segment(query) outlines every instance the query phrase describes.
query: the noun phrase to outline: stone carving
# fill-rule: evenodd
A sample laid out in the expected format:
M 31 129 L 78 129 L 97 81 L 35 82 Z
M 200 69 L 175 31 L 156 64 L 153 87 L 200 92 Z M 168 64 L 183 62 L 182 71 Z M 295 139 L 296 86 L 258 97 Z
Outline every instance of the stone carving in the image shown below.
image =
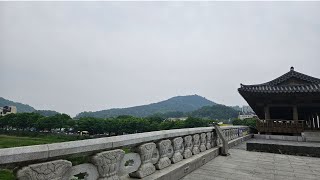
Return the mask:
M 239 129 L 235 129 L 235 137 L 238 138 L 239 136 Z
M 81 173 L 85 173 L 84 180 L 95 180 L 99 178 L 99 174 L 97 168 L 97 167 L 92 164 L 86 163 L 78 165 L 72 167 L 68 173 L 67 174 L 69 175 L 64 175 L 64 176 L 63 180 L 68 180 L 73 176 Z
M 200 142 L 200 138 L 199 134 L 195 134 L 194 136 L 193 134 L 193 146 L 192 151 L 193 155 L 200 153 L 200 148 L 199 150 Z
M 234 129 L 231 129 L 231 139 L 233 140 L 235 137 Z
M 172 163 L 176 163 L 182 160 L 183 160 L 183 156 L 182 154 L 184 150 L 183 138 L 181 137 L 177 137 L 172 140 L 174 149 L 174 153 L 171 159 Z
M 159 160 L 160 156 L 159 151 L 156 147 L 153 152 L 151 160 L 152 164 L 156 164 Z
M 158 144 L 157 142 L 157 146 L 159 150 L 160 157 L 159 161 L 155 164 L 156 169 L 160 170 L 165 168 L 171 165 L 171 160 L 168 158 L 172 157 L 173 153 L 173 148 L 170 140 L 166 139 L 168 140 L 161 140 Z
M 119 180 L 119 176 L 118 176 L 120 164 L 121 161 L 124 156 L 125 152 L 123 150 L 117 149 L 115 150 L 113 150 L 99 153 L 92 157 L 92 161 L 95 166 L 96 164 L 99 174 L 99 180 Z
M 206 149 L 211 149 L 212 147 L 212 133 L 211 132 L 207 132 L 206 137 L 207 138 Z
M 184 139 L 184 147 L 185 149 L 183 153 L 183 157 L 186 159 L 191 157 L 192 155 L 192 146 L 193 148 L 192 136 L 188 135 L 190 136 L 185 136 Z
M 131 173 L 137 171 L 141 164 L 141 159 L 139 154 L 137 153 L 127 153 L 129 154 L 125 154 L 123 159 L 121 160 L 120 165 L 119 176 Z
M 200 148 L 201 153 L 202 152 L 206 150 L 206 133 L 201 133 L 200 136 L 200 142 L 201 140 Z
M 230 137 L 228 135 L 228 131 L 227 130 L 223 130 L 223 132 L 225 136 L 227 141 L 228 141 L 228 137 Z
M 217 145 L 221 145 L 222 143 L 220 136 L 217 136 Z
M 222 130 L 223 133 L 227 140 L 228 136 L 227 138 L 227 134 L 226 130 Z M 219 139 L 220 141 L 220 136 Z
M 139 146 L 135 151 L 140 154 L 141 162 L 142 163 L 138 170 L 134 172 L 129 174 L 131 178 L 132 177 L 143 178 L 149 175 L 154 173 L 156 171 L 155 167 L 152 162 L 152 159 L 154 155 L 156 148 L 156 144 L 154 143 L 147 143 Z
M 72 163 L 68 161 L 64 160 L 55 160 L 57 161 L 52 161 L 48 162 L 35 164 L 24 167 L 20 170 L 17 173 L 17 179 L 22 180 L 62 180 L 62 178 L 66 177 L 65 174 L 71 169 L 72 165 Z
M 214 147 L 220 144 L 219 142 L 219 138 L 217 134 L 216 130 L 212 132 L 212 146 Z

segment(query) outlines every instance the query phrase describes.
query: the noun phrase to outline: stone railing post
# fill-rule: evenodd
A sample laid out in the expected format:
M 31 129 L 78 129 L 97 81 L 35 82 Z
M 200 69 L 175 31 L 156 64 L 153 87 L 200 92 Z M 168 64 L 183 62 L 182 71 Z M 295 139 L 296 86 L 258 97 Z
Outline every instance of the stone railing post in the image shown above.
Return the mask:
M 212 132 L 208 132 L 206 135 L 207 140 L 206 143 L 206 149 L 210 149 L 215 145 L 213 144 L 212 143 Z
M 199 134 L 196 134 L 192 136 L 193 138 L 193 146 L 192 151 L 193 155 L 199 154 L 200 152 L 199 145 L 200 147 L 200 138 Z
M 221 138 L 222 142 L 221 155 L 226 156 L 230 155 L 229 154 L 228 151 L 229 147 L 227 137 L 226 139 L 225 135 L 219 126 L 220 125 L 214 124 L 215 129 L 219 137 Z
M 159 150 L 160 157 L 159 161 L 155 164 L 156 169 L 160 170 L 165 168 L 171 165 L 171 160 L 168 158 L 171 158 L 174 152 L 173 149 L 172 145 L 170 140 L 166 139 L 168 140 L 163 140 L 158 143 L 157 142 L 157 146 Z
M 60 179 L 65 179 L 66 177 L 67 172 L 72 169 L 72 163 L 68 161 L 64 160 L 54 160 L 56 161 L 52 161 L 43 163 L 34 164 L 24 167 L 17 172 L 17 179 L 22 180 L 41 180 Z
M 114 150 L 99 153 L 94 156 L 93 155 L 92 161 L 95 166 L 96 164 L 99 174 L 100 178 L 98 179 L 105 180 L 118 180 L 119 178 L 119 173 L 120 163 L 125 154 L 126 153 L 122 150 L 118 149 Z
M 154 165 L 154 161 L 155 163 L 158 161 L 159 157 L 159 153 L 157 153 L 156 144 L 154 143 L 145 143 L 147 144 L 140 145 L 136 150 L 139 155 L 140 153 L 141 160 L 141 164 L 139 168 L 136 172 L 130 173 L 130 177 L 133 177 L 142 178 L 154 173 L 156 170 L 155 166 Z M 153 158 L 157 159 L 153 161 Z
M 192 149 L 193 147 L 192 136 L 190 135 L 186 136 L 184 138 L 184 145 L 185 149 L 183 153 L 183 157 L 186 159 L 191 157 L 192 155 Z
M 201 140 L 200 147 L 200 151 L 203 152 L 207 149 L 206 146 L 206 133 L 201 133 L 200 136 L 200 142 Z
M 173 143 L 174 153 L 171 159 L 172 163 L 176 163 L 182 160 L 183 160 L 183 156 L 182 153 L 184 152 L 184 148 L 183 139 L 182 137 L 177 137 L 172 140 Z

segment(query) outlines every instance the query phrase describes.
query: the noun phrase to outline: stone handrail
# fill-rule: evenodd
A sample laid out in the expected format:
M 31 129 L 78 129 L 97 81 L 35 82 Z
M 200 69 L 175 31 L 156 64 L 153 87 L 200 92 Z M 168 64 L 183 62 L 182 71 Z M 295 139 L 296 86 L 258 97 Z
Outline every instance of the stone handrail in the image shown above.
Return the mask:
M 85 179 L 119 179 L 119 176 L 128 175 L 137 178 L 143 178 L 169 166 L 204 151 L 221 144 L 221 140 L 216 133 L 214 127 L 203 127 L 201 128 L 177 129 L 134 134 L 102 138 L 84 140 L 50 144 L 0 149 L 0 166 L 13 165 L 24 166 L 19 168 L 15 176 L 19 179 L 41 180 L 50 179 L 69 179 L 75 175 L 82 173 L 86 174 Z M 230 126 L 221 128 L 228 141 L 248 134 L 249 128 L 245 126 Z M 64 160 L 67 156 L 76 154 L 90 156 L 90 163 L 86 163 L 74 166 L 70 161 Z M 121 149 L 124 147 L 131 147 L 132 153 L 126 153 Z

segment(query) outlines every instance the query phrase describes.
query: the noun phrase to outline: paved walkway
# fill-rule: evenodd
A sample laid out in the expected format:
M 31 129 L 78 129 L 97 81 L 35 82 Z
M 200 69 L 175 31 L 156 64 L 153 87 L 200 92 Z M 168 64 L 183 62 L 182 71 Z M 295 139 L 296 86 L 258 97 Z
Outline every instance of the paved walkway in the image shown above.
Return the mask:
M 305 142 L 291 141 L 277 140 L 273 140 L 261 139 L 251 138 L 253 139 L 249 139 L 247 142 L 259 143 L 270 144 L 278 144 L 294 146 L 298 146 L 315 147 L 320 147 L 320 143 L 310 142 Z M 244 145 L 246 144 L 244 143 L 243 143 Z
M 229 150 L 231 155 L 227 157 L 219 156 L 183 178 L 183 180 L 218 180 L 222 179 L 224 180 L 228 179 L 233 180 L 245 180 L 249 179 L 256 180 L 264 179 L 275 180 L 310 180 L 308 179 L 320 180 L 320 158 L 305 157 L 301 156 L 296 156 L 277 154 L 245 151 L 245 143 L 244 143 Z

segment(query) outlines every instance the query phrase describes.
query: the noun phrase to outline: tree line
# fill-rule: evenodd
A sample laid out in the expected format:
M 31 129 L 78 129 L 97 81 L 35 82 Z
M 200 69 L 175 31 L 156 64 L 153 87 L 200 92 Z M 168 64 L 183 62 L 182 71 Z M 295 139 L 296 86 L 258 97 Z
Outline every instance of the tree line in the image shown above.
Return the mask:
M 189 117 L 185 120 L 177 120 L 171 121 L 159 116 L 152 116 L 144 118 L 140 118 L 131 116 L 119 116 L 115 118 L 106 118 L 84 117 L 77 119 L 72 119 L 68 114 L 56 114 L 52 116 L 44 116 L 34 112 L 32 113 L 24 113 L 10 114 L 0 117 L 0 129 L 5 130 L 43 132 L 55 132 L 76 133 L 79 131 L 88 131 L 90 135 L 102 134 L 111 136 L 112 135 L 116 135 L 136 133 L 155 131 L 160 130 L 177 129 L 182 128 L 205 127 L 210 125 L 214 120 L 203 119 L 194 117 Z

